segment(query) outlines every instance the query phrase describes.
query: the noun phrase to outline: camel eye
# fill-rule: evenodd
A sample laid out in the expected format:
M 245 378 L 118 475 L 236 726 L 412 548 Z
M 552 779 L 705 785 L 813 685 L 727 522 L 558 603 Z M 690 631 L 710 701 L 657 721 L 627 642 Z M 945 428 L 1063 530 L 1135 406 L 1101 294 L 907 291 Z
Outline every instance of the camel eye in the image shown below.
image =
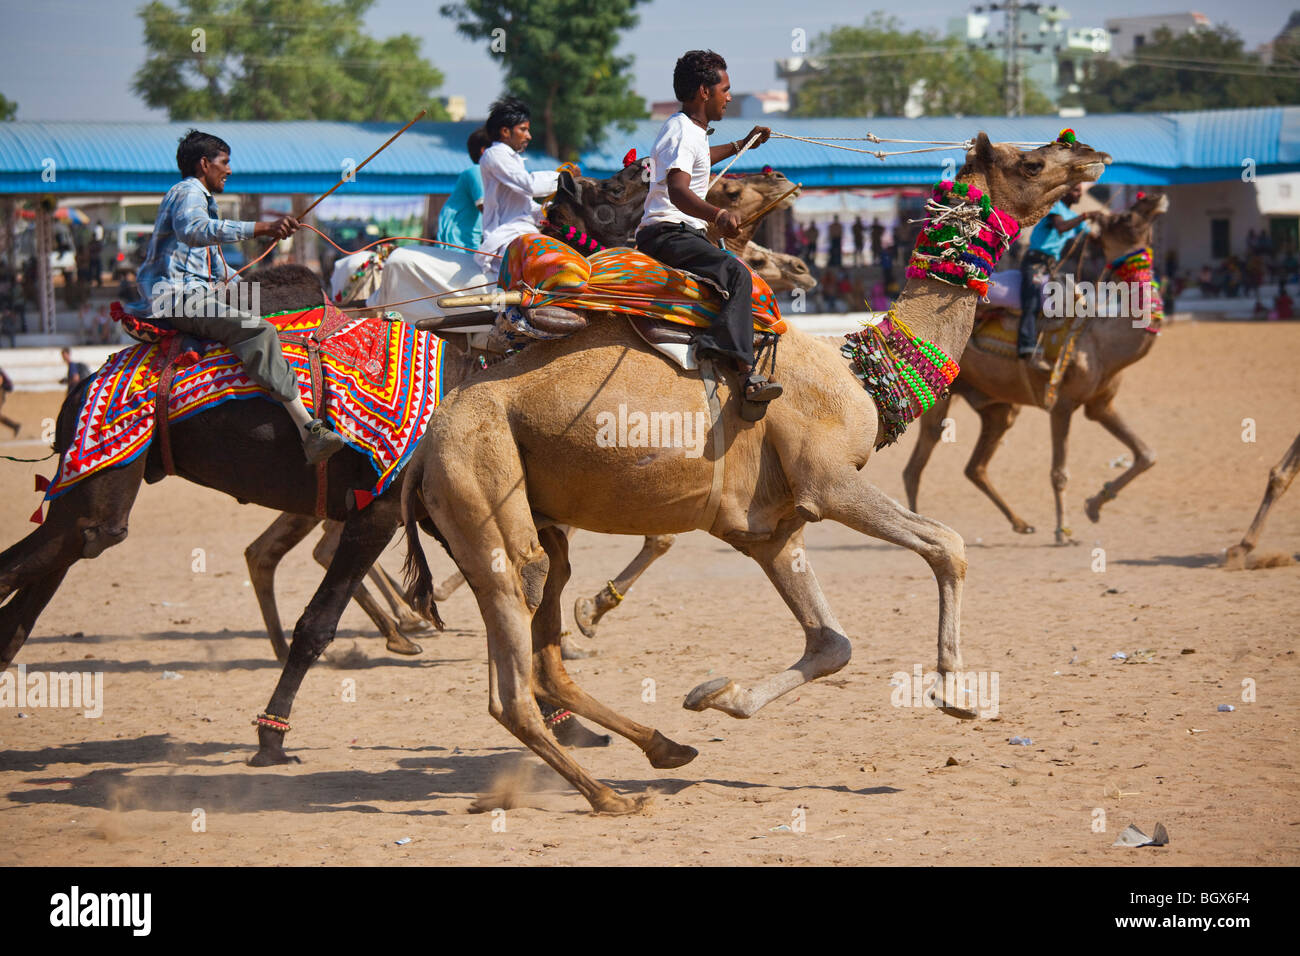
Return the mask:
M 1044 166 L 1043 162 L 1039 160 L 1026 160 L 1022 162 L 1023 172 L 1028 176 L 1037 176 L 1042 170 Z

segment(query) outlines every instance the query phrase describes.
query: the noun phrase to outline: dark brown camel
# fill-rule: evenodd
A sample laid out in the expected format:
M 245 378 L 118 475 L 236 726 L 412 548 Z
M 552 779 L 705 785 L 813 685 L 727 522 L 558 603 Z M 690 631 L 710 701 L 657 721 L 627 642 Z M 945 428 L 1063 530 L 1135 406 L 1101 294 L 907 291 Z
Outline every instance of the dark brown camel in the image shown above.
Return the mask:
M 129 515 L 142 481 L 156 482 L 165 477 L 157 442 L 146 453 L 123 467 L 108 469 L 88 477 L 51 502 L 45 523 L 0 555 L 0 630 L 0 670 L 9 667 L 72 564 L 84 558 L 93 558 L 127 538 Z M 239 500 L 294 514 L 314 514 L 316 494 L 316 469 L 305 462 L 295 425 L 276 403 L 254 400 L 227 402 L 171 426 L 170 435 L 177 476 L 220 491 Z M 285 665 L 265 713 L 287 716 L 306 671 L 333 639 L 340 615 L 362 579 L 399 528 L 401 475 L 363 510 L 348 509 L 349 490 L 371 486 L 375 471 L 365 457 L 349 448 L 328 459 L 327 516 L 342 523 L 339 545 L 321 583 L 296 625 Z M 324 289 L 319 277 L 304 267 L 287 265 L 256 272 L 265 313 L 308 308 L 323 301 Z M 257 767 L 287 762 L 280 732 L 259 726 L 259 750 L 249 762 Z M 65 399 L 56 427 L 56 450 L 69 447 L 84 387 Z M 443 368 L 448 387 L 454 387 L 476 366 L 470 353 L 450 352 Z M 562 737 L 583 735 L 605 742 L 570 719 L 558 726 Z

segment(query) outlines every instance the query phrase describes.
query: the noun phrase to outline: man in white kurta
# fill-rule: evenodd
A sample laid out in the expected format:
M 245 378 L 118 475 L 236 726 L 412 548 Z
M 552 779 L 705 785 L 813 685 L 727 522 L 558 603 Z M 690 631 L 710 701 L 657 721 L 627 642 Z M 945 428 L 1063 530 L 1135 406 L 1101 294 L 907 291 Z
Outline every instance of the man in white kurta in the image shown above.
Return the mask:
M 533 173 L 528 172 L 521 154 L 531 140 L 530 121 L 526 107 L 517 100 L 508 99 L 494 103 L 485 128 L 493 142 L 483 154 L 479 164 L 483 183 L 483 240 L 477 260 L 486 273 L 496 274 L 501 262 L 499 258 L 514 239 L 521 235 L 539 231 L 543 210 L 533 197 L 548 195 L 556 190 L 559 175 L 555 170 Z

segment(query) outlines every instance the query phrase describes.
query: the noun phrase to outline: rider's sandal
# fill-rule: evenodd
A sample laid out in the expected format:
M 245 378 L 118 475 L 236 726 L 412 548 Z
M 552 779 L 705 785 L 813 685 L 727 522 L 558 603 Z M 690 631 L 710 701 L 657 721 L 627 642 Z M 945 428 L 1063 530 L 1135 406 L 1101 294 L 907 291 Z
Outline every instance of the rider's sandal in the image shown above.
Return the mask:
M 782 394 L 783 388 L 779 383 L 769 380 L 765 375 L 752 374 L 743 382 L 740 415 L 743 421 L 754 422 L 763 418 L 770 402 Z

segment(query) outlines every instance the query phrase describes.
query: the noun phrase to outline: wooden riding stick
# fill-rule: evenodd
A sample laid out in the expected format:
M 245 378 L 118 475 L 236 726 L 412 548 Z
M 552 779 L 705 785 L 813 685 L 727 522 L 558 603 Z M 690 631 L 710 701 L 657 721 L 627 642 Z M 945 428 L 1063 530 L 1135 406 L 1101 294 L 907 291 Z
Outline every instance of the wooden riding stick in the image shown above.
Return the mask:
M 299 221 L 321 202 L 344 184 L 351 179 L 376 156 L 385 149 L 416 122 L 426 115 L 427 110 L 421 110 L 417 115 L 351 171 L 332 188 L 320 196 L 307 207 L 295 216 Z

